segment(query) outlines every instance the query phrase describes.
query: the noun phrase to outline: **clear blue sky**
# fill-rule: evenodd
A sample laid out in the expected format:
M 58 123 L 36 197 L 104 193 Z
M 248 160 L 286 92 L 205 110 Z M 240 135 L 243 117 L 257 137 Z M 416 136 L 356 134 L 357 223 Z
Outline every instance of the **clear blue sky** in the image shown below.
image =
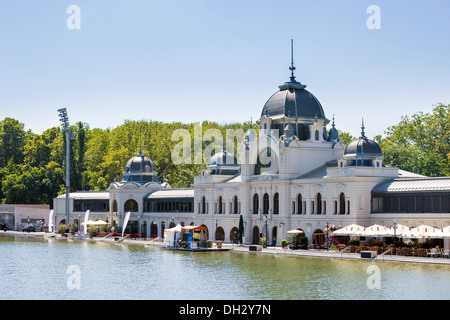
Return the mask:
M 99 128 L 115 127 L 127 119 L 189 122 L 207 120 L 221 122 L 246 121 L 259 118 L 264 103 L 289 77 L 290 39 L 294 37 L 294 58 L 297 80 L 305 84 L 321 102 L 329 120 L 335 114 L 337 128 L 359 136 L 361 117 L 365 118 L 366 134 L 370 137 L 383 133 L 388 126 L 398 123 L 402 115 L 411 115 L 419 111 L 430 112 L 435 103 L 450 104 L 450 46 L 449 1 L 320 0 L 316 1 L 258 0 L 126 0 L 60 0 L 44 1 L 6 0 L 0 2 L 0 118 L 13 117 L 24 123 L 26 128 L 36 133 L 60 124 L 57 109 L 66 106 L 71 123 L 82 121 Z M 66 25 L 68 5 L 77 4 L 81 11 L 81 30 L 69 30 Z M 368 6 L 375 4 L 381 8 L 381 30 L 369 30 L 366 25 Z

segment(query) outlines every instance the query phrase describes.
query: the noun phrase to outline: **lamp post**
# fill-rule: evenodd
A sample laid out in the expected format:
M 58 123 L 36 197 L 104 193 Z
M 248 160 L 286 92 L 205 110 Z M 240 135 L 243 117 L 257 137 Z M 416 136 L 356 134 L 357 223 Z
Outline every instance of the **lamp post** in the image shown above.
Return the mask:
M 70 123 L 68 117 L 66 108 L 58 109 L 62 130 L 66 132 L 66 172 L 65 185 L 66 189 L 65 210 L 65 214 L 66 226 L 69 222 L 69 204 L 70 182 L 70 148 L 71 132 Z
M 329 227 L 329 220 L 326 220 L 326 248 L 328 251 L 329 245 L 329 239 L 328 235 Z
M 394 230 L 394 254 L 396 254 L 396 234 L 397 224 L 395 219 L 392 221 L 394 222 L 393 226 Z

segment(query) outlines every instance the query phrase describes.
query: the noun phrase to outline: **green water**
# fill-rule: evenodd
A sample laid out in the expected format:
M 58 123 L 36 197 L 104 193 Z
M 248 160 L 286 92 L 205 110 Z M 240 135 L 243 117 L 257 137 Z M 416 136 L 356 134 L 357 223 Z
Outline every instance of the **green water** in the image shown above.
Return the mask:
M 70 242 L 59 240 L 39 240 L 29 241 L 9 236 L 0 236 L 0 299 L 130 299 L 225 300 L 258 299 L 293 300 L 316 299 L 435 299 L 450 299 L 450 267 L 446 265 L 423 264 L 302 257 L 245 252 L 216 252 L 202 253 L 169 251 L 155 247 L 89 242 Z

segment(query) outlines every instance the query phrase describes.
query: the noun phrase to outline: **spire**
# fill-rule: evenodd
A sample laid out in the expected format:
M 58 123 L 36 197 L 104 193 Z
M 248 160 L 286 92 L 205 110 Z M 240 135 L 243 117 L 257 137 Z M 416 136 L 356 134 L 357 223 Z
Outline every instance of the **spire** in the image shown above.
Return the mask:
M 291 82 L 297 82 L 295 81 L 294 70 L 296 70 L 295 66 L 294 68 L 293 55 L 293 40 L 291 37 L 291 67 L 290 65 L 289 70 L 291 70 L 291 76 L 290 78 Z
M 365 130 L 364 122 L 364 118 L 362 118 L 361 134 L 361 137 L 359 138 L 363 139 L 367 138 L 365 135 L 364 128 Z
M 141 135 L 142 137 L 141 131 L 141 127 L 139 128 L 140 130 L 139 145 L 139 155 L 142 155 L 142 142 Z
M 332 128 L 335 128 L 335 118 L 333 113 L 332 122 Z

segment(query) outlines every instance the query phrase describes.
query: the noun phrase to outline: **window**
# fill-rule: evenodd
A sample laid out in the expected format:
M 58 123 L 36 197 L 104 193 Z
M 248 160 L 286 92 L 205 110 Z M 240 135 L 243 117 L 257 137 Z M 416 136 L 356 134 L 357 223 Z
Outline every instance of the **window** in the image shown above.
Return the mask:
M 206 200 L 204 196 L 202 197 L 201 212 L 203 214 L 207 213 L 206 212 Z
M 233 201 L 233 212 L 234 214 L 238 214 L 239 210 L 239 206 L 238 197 L 236 196 L 234 196 Z
M 344 214 L 346 213 L 345 208 L 346 210 L 345 206 L 346 208 L 346 202 L 344 193 L 340 193 L 339 198 L 339 214 Z
M 315 130 L 315 140 L 318 141 L 319 139 L 319 131 L 317 130 Z
M 258 194 L 254 194 L 253 199 L 253 214 L 258 214 L 259 208 L 259 198 Z
M 274 203 L 273 214 L 279 214 L 279 194 L 277 193 L 275 193 L 274 198 Z
M 320 193 L 319 192 L 316 196 L 317 210 L 317 214 L 322 214 L 322 198 Z
M 223 207 L 222 196 L 219 196 L 218 199 L 218 212 L 219 214 L 223 213 Z
M 137 212 L 138 210 L 138 204 L 135 200 L 131 199 L 130 199 L 126 201 L 124 205 L 124 211 L 126 212 L 130 211 L 131 212 Z
M 269 210 L 269 196 L 266 192 L 263 197 L 263 214 L 268 214 Z
M 302 195 L 300 194 L 298 194 L 297 199 L 297 206 L 298 206 L 297 210 L 297 214 L 302 214 L 303 212 L 303 208 Z

